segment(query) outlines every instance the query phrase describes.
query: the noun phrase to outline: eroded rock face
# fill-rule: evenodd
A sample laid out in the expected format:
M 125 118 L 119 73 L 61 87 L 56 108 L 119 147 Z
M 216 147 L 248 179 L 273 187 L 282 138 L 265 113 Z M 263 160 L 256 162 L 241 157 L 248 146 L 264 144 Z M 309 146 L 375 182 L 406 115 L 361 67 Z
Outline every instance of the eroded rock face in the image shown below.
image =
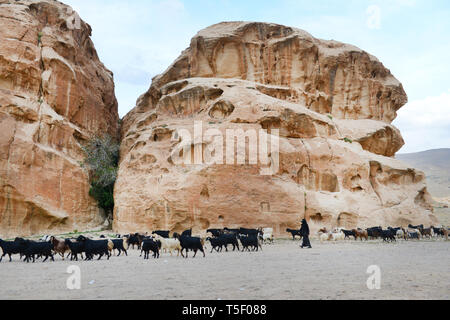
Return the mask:
M 340 119 L 371 119 L 391 122 L 395 119 L 397 110 L 408 101 L 402 86 L 376 58 L 356 47 L 334 41 L 327 41 L 316 39 L 304 31 L 274 24 L 235 22 L 217 24 L 199 32 L 191 41 L 191 46 L 161 75 L 155 78 L 151 88 L 140 100 L 137 107 L 140 111 L 153 107 L 161 97 L 159 88 L 172 81 L 196 77 L 238 78 L 262 84 L 278 86 L 283 88 L 263 88 L 265 94 L 299 103 L 314 111 L 324 114 L 328 113 Z
M 201 31 L 193 38 L 191 45 L 165 72 L 154 79 L 149 91 L 138 99 L 136 108 L 125 117 L 122 129 L 121 164 L 115 191 L 115 231 L 130 232 L 164 229 L 178 232 L 192 227 L 198 232 L 207 228 L 238 227 L 274 227 L 276 234 L 284 234 L 285 228 L 297 228 L 301 219 L 306 216 L 311 222 L 313 230 L 320 226 L 349 228 L 416 223 L 428 224 L 435 221 L 426 188 L 424 174 L 392 158 L 404 143 L 400 133 L 391 123 L 396 116 L 396 111 L 406 103 L 407 97 L 401 85 L 376 58 L 355 47 L 333 41 L 318 40 L 303 31 L 279 25 L 260 23 L 231 22 L 218 24 Z M 266 130 L 271 135 L 279 131 L 279 158 L 270 153 L 270 163 L 280 163 L 273 175 L 260 175 L 265 162 L 241 165 L 221 164 L 204 161 L 198 165 L 178 164 L 173 157 L 206 159 L 213 148 L 213 139 L 189 140 L 180 137 L 183 130 L 187 130 L 194 136 L 194 121 L 201 122 L 203 135 L 211 129 L 224 139 L 228 129 L 242 130 L 239 135 Z M 258 143 L 250 138 L 246 150 L 256 150 Z
M 92 135 L 108 133 L 117 137 L 118 123 L 118 114 L 112 73 L 100 62 L 90 37 L 91 29 L 71 8 L 57 1 L 0 1 L 0 188 L 0 235 L 3 237 L 78 230 L 99 226 L 105 219 L 93 199 L 89 197 L 89 174 L 79 166 L 84 157 L 79 146 Z

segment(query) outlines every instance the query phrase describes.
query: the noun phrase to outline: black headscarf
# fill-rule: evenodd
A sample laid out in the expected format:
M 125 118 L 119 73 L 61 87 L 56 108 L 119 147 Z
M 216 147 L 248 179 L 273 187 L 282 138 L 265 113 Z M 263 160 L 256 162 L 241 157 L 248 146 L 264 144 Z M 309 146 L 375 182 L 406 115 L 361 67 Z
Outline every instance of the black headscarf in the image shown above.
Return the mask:
M 310 232 L 309 227 L 305 218 L 304 220 L 303 218 L 302 223 L 300 230 L 300 234 L 303 236 L 309 236 Z

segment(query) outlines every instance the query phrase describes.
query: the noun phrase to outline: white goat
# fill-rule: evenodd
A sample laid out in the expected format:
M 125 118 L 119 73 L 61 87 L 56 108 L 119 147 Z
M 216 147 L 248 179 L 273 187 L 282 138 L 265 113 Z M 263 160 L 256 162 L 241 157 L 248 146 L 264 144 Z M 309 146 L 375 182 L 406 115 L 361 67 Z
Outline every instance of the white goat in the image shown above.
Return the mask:
M 399 239 L 404 238 L 402 239 L 406 239 L 406 234 L 403 228 L 399 230 L 396 233 L 396 237 Z
M 332 241 L 345 240 L 345 235 L 341 230 L 343 229 L 338 228 L 334 230 L 333 231 L 330 235 L 329 241 L 330 240 Z
M 321 243 L 325 242 L 323 241 L 328 241 L 330 237 L 330 234 L 325 232 L 319 232 L 319 238 Z
M 158 235 L 155 235 L 154 237 L 155 239 L 160 241 L 161 243 L 161 250 L 164 250 L 169 251 L 171 256 L 172 256 L 172 251 L 177 249 L 178 253 L 177 255 L 178 257 L 182 248 L 181 247 L 180 241 L 177 239 L 170 239 L 164 238 Z
M 263 231 L 263 235 L 262 239 L 265 244 L 267 240 L 268 241 L 273 244 L 273 228 L 265 228 L 261 231 Z

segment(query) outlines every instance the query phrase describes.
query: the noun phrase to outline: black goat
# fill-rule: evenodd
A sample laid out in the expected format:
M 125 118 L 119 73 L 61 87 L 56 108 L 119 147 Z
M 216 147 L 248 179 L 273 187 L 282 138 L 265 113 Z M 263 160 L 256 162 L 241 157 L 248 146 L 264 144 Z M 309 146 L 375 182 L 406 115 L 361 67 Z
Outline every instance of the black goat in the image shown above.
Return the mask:
M 424 225 L 423 227 L 423 224 L 415 226 L 414 226 L 410 224 L 409 223 L 408 228 L 415 229 L 423 229 Z
M 396 232 L 394 230 L 390 229 L 388 230 L 381 230 L 381 237 L 384 239 L 382 240 L 387 242 L 391 241 L 396 241 L 395 234 L 396 236 Z
M 186 230 L 182 232 L 181 236 L 193 237 L 192 236 L 192 229 L 188 229 L 190 230 Z
M 242 251 L 248 250 L 249 251 L 250 251 L 250 247 L 252 247 L 252 251 L 258 251 L 259 247 L 262 251 L 262 248 L 260 240 L 259 240 L 257 235 L 251 235 L 247 236 L 243 235 L 239 235 L 239 238 L 241 242 L 243 248 Z
M 239 243 L 235 234 L 225 234 L 223 235 L 222 235 L 218 238 L 221 242 L 222 240 L 223 245 L 228 253 L 228 245 L 232 245 L 233 247 L 233 251 L 235 251 L 236 247 L 240 252 Z
M 2 249 L 3 253 L 3 254 L 0 258 L 0 262 L 1 262 L 4 256 L 8 255 L 9 257 L 10 262 L 12 262 L 12 255 L 19 254 L 21 254 L 25 248 L 25 244 L 23 239 L 19 239 L 17 238 L 14 242 L 8 241 L 4 241 L 0 239 L 0 248 Z
M 170 231 L 156 230 L 158 231 L 153 231 L 152 234 L 155 234 L 167 239 L 169 238 L 169 235 Z
M 433 226 L 430 227 L 432 228 L 434 233 L 436 236 L 440 236 L 444 237 L 444 229 L 442 228 L 437 228 Z
M 421 237 L 421 235 L 419 231 L 413 232 L 409 232 L 408 230 L 407 235 L 409 239 L 418 239 L 418 241 Z
M 181 248 L 181 253 L 182 257 L 189 258 L 188 257 L 188 251 L 193 249 L 194 253 L 193 259 L 194 258 L 196 257 L 197 251 L 201 251 L 202 252 L 204 257 L 205 257 L 205 253 L 204 251 L 203 244 L 200 238 L 180 235 L 182 236 L 177 237 L 180 242 Z M 183 250 L 186 250 L 186 257 L 183 254 Z
M 253 235 L 257 236 L 261 234 L 262 234 L 262 230 L 253 229 L 241 228 L 239 230 L 239 234 L 248 236 Z
M 123 239 L 112 239 L 111 242 L 112 240 L 114 247 L 113 245 L 113 250 L 118 250 L 118 255 L 116 256 L 120 256 L 122 252 L 123 251 L 127 257 L 127 248 L 125 248 L 124 243 L 125 240 Z
M 107 256 L 107 260 L 109 260 L 110 256 L 109 240 L 92 240 L 87 238 L 83 236 L 79 236 L 77 239 L 78 242 L 84 243 L 84 251 L 86 255 L 85 261 L 86 260 L 93 260 L 94 255 L 99 255 L 98 261 L 99 260 L 105 255 Z
M 215 237 L 220 237 L 223 233 L 224 235 L 224 230 L 222 229 L 209 229 L 206 231 L 210 233 Z
M 301 240 L 302 236 L 300 232 L 300 230 L 288 229 L 290 228 L 286 229 L 286 232 L 291 233 L 291 234 L 293 238 L 294 241 L 295 239 L 296 238 L 294 237 L 299 236 Z
M 130 248 L 131 245 L 133 250 L 134 248 L 134 246 L 137 245 L 139 251 L 139 249 L 141 249 L 142 242 L 143 240 L 143 236 L 142 236 L 137 233 L 133 234 L 131 234 L 128 236 L 127 243 Z
M 36 242 L 28 240 L 25 240 L 22 242 L 25 248 L 22 252 L 22 253 L 25 257 L 24 261 L 28 263 L 32 259 L 34 264 L 36 256 L 36 255 L 41 256 L 45 256 L 44 263 L 49 257 L 54 261 L 54 257 L 52 251 L 54 248 L 53 244 L 48 242 Z
M 366 229 L 369 237 L 372 238 L 378 238 L 382 236 L 382 227 L 374 227 Z
M 239 233 L 239 229 L 234 229 L 224 228 L 223 230 L 225 234 L 234 234 L 238 235 Z
M 78 254 L 80 254 L 82 259 L 83 259 L 84 245 L 85 245 L 84 242 L 73 242 L 69 239 L 65 239 L 65 244 L 69 247 L 70 251 L 70 253 L 69 253 L 71 257 L 70 259 L 71 261 L 75 260 L 78 261 Z
M 352 237 L 350 236 L 354 237 L 355 241 L 356 239 L 356 233 L 354 231 L 350 230 L 343 230 L 342 228 L 342 231 L 345 235 L 345 239 Z
M 206 237 L 206 241 L 209 241 L 211 245 L 211 254 L 215 249 L 217 252 L 221 252 L 222 250 L 224 245 L 223 240 L 217 237 L 215 238 L 208 237 L 207 239 Z
M 160 257 L 159 252 L 159 251 L 161 247 L 161 242 L 159 241 L 155 241 L 151 239 L 145 239 L 142 243 L 141 255 L 142 257 L 142 252 L 144 252 L 144 259 L 149 259 L 149 254 L 151 250 L 153 252 L 153 256 L 155 259 Z

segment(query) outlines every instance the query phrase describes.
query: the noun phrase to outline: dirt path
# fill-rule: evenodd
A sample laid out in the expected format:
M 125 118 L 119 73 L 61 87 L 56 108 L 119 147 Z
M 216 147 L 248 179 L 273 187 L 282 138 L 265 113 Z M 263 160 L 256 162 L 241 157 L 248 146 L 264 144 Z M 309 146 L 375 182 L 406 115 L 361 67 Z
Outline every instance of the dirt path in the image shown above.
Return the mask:
M 56 258 L 56 262 L 28 264 L 18 261 L 18 255 L 11 264 L 6 258 L 0 265 L 2 276 L 0 291 L 0 299 L 214 299 L 358 299 L 450 299 L 450 241 L 400 241 L 396 244 L 385 244 L 373 241 L 366 243 L 347 241 L 335 244 L 313 242 L 313 250 L 299 249 L 299 243 L 280 239 L 273 245 L 266 245 L 263 252 L 253 253 L 215 253 L 186 260 L 164 254 L 161 259 L 144 261 L 136 250 L 131 250 L 128 257 L 112 257 L 110 261 L 102 261 L 73 263 Z M 68 290 L 65 284 L 69 275 L 66 271 L 71 264 L 81 267 L 81 290 Z M 378 265 L 381 269 L 381 290 L 368 290 L 366 283 L 369 276 L 366 272 L 369 265 Z

